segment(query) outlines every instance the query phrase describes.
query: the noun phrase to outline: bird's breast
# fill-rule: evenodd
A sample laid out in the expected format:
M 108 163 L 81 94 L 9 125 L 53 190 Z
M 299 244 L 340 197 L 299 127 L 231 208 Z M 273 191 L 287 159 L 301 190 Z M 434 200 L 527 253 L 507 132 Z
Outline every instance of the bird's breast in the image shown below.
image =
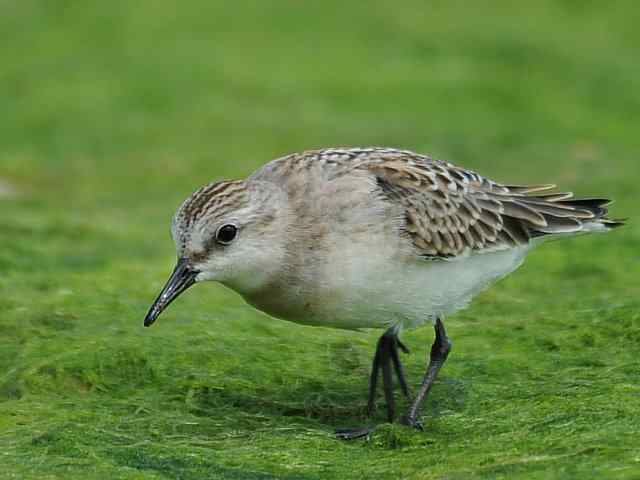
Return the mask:
M 474 296 L 499 279 L 517 268 L 523 260 L 528 248 L 520 248 L 498 252 L 472 255 L 453 261 L 427 261 L 416 258 L 405 260 L 361 255 L 359 260 L 345 261 L 342 265 L 329 272 L 316 271 L 316 278 L 298 278 L 280 284 L 258 294 L 245 296 L 246 301 L 256 308 L 272 316 L 297 323 L 350 329 L 373 328 L 382 328 L 401 323 L 404 328 L 414 328 L 432 320 L 438 316 L 449 314 L 466 307 Z

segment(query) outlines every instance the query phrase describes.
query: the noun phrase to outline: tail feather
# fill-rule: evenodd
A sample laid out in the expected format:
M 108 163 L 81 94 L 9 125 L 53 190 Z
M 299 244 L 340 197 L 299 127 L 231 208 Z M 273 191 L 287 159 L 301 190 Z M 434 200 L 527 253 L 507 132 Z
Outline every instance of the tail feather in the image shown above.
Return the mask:
M 612 203 L 611 200 L 602 198 L 594 198 L 592 199 L 587 198 L 583 199 L 577 199 L 565 200 L 558 202 L 558 203 L 581 209 L 585 209 L 591 212 L 597 217 L 603 217 L 607 215 L 608 211 L 608 206 Z
M 626 225 L 627 219 L 601 219 L 600 223 L 601 223 L 608 229 L 615 229 Z
M 504 187 L 510 192 L 514 194 L 527 195 L 533 193 L 551 190 L 556 188 L 556 184 L 541 184 L 537 185 L 505 185 Z
M 558 202 L 564 200 L 573 198 L 573 192 L 557 192 L 555 193 L 551 193 L 539 195 L 534 195 L 530 196 L 530 198 L 539 200 L 543 201 L 554 202 Z
M 608 217 L 608 207 L 612 202 L 605 198 L 584 198 L 574 199 L 571 192 L 555 192 L 540 194 L 538 192 L 550 190 L 553 185 L 536 185 L 534 186 L 508 186 L 508 193 L 502 193 L 500 200 L 505 207 L 504 212 L 507 216 L 511 216 L 525 223 L 530 236 L 534 238 L 551 235 L 574 234 L 610 230 L 625 225 L 625 219 L 612 219 Z

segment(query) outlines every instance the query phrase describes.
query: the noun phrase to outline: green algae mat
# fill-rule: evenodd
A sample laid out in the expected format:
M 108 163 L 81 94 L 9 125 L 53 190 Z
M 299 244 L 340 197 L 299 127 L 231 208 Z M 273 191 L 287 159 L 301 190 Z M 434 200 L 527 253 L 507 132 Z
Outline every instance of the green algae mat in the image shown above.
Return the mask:
M 640 39 L 634 2 L 462 2 L 181 2 L 23 1 L 0 3 L 0 479 L 638 479 L 640 473 L 640 221 L 634 219 L 640 180 Z M 269 318 L 247 307 L 238 296 L 215 284 L 199 285 L 175 302 L 151 329 L 142 328 L 144 315 L 175 263 L 170 218 L 181 201 L 198 186 L 212 180 L 245 176 L 272 158 L 302 149 L 343 145 L 400 147 L 446 159 L 505 183 L 555 183 L 578 194 L 613 197 L 612 216 L 629 218 L 629 225 L 612 233 L 549 243 L 532 253 L 520 270 L 480 296 L 469 309 L 446 320 L 454 347 L 423 413 L 424 432 L 386 425 L 365 441 L 337 442 L 333 430 L 365 423 L 367 378 L 378 332 L 351 332 L 300 326 Z M 404 357 L 411 385 L 418 386 L 434 333 L 428 326 L 402 335 L 412 354 Z M 384 421 L 384 407 L 374 420 Z

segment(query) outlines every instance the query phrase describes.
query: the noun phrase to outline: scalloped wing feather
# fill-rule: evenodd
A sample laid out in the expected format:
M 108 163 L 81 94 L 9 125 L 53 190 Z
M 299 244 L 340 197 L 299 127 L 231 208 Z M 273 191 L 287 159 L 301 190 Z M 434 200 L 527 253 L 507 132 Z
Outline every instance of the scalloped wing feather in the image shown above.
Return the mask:
M 493 251 L 528 244 L 532 239 L 545 235 L 576 233 L 589 230 L 593 224 L 610 228 L 621 223 L 606 218 L 608 199 L 572 199 L 573 193 L 541 193 L 554 189 L 555 185 L 509 186 L 498 184 L 475 173 L 428 157 L 404 153 L 400 157 L 395 156 L 383 162 L 375 161 L 365 165 L 376 177 L 379 187 L 390 200 L 401 203 L 405 210 L 405 228 L 419 252 L 427 256 L 449 258 L 460 255 L 467 251 Z

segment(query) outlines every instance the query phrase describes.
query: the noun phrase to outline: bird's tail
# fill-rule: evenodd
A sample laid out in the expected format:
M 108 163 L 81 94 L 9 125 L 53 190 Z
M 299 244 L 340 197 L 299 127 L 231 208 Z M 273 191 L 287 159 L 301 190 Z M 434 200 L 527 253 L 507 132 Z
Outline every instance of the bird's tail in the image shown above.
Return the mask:
M 507 186 L 511 194 L 516 196 L 519 203 L 531 210 L 545 221 L 529 226 L 529 234 L 534 238 L 550 236 L 597 232 L 604 232 L 625 225 L 625 219 L 613 219 L 608 217 L 608 208 L 612 201 L 604 198 L 593 198 L 575 199 L 572 192 L 558 193 L 539 193 L 555 188 L 555 185 L 543 185 L 539 186 Z

